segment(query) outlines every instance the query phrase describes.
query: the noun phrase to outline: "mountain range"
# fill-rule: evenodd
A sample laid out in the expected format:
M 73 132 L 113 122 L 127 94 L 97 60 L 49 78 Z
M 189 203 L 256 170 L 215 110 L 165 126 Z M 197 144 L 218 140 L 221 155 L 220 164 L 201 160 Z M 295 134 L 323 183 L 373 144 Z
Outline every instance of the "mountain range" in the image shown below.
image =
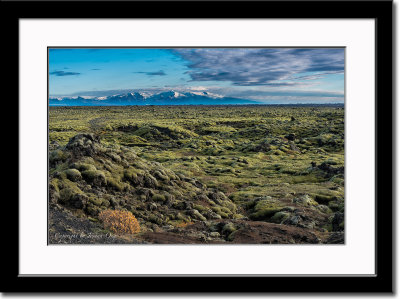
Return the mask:
M 153 94 L 145 92 L 132 92 L 112 95 L 110 96 L 82 96 L 60 97 L 49 97 L 49 106 L 116 106 L 139 105 L 237 105 L 260 104 L 259 102 L 251 100 L 228 97 L 226 97 L 204 91 L 194 92 L 178 92 L 173 90 Z

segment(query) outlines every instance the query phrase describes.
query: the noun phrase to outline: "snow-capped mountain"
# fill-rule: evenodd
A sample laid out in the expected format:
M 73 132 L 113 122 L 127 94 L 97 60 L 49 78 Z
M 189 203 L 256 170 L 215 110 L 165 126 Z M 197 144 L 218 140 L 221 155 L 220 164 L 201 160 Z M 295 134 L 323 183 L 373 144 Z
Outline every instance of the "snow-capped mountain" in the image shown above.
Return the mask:
M 153 94 L 146 92 L 132 92 L 107 96 L 92 97 L 88 96 L 60 97 L 49 97 L 49 106 L 111 106 L 140 105 L 205 105 L 250 104 L 258 104 L 258 102 L 250 100 L 227 97 L 203 91 L 187 92 L 181 92 L 170 90 Z

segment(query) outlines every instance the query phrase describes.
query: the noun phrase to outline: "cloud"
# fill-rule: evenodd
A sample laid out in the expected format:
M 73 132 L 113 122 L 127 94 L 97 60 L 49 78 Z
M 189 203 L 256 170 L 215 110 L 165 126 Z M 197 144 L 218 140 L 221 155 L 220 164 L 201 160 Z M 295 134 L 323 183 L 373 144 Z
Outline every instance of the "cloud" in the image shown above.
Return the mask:
M 325 97 L 323 98 L 338 97 L 343 98 L 344 94 L 339 92 L 319 91 L 291 91 L 287 90 L 287 91 L 283 90 L 275 91 L 248 90 L 239 91 L 235 90 L 230 91 L 227 89 L 224 93 L 228 95 L 239 97 L 245 97 L 260 98 L 273 96 L 288 97 L 316 97 L 320 98 Z
M 162 70 L 155 72 L 147 72 L 146 75 L 153 76 L 164 76 L 167 74 Z
M 326 75 L 335 74 L 341 74 L 344 72 L 342 71 L 325 71 L 327 72 L 317 73 L 313 75 L 308 75 L 296 77 L 289 78 L 291 79 L 294 80 L 314 80 L 322 78 L 326 76 Z
M 340 103 L 344 103 L 344 98 L 342 97 L 313 97 L 293 96 L 270 96 L 266 97 L 255 97 L 251 98 L 251 99 L 263 104 L 317 104 Z
M 186 61 L 189 69 L 186 73 L 190 76 L 191 81 L 230 81 L 233 85 L 240 86 L 257 86 L 261 85 L 270 86 L 291 86 L 301 84 L 293 77 L 297 75 L 304 75 L 309 74 L 308 80 L 316 79 L 334 72 L 344 72 L 344 49 L 306 49 L 272 48 L 225 48 L 214 49 L 201 48 L 197 49 L 177 49 L 171 50 Z M 312 75 L 317 76 L 313 79 Z
M 79 75 L 82 73 L 76 72 L 72 72 L 58 71 L 57 71 L 50 72 L 50 75 L 61 76 L 68 76 Z
M 152 72 L 135 72 L 133 73 L 138 73 L 145 74 L 149 76 L 164 76 L 167 74 L 162 70 L 158 71 Z

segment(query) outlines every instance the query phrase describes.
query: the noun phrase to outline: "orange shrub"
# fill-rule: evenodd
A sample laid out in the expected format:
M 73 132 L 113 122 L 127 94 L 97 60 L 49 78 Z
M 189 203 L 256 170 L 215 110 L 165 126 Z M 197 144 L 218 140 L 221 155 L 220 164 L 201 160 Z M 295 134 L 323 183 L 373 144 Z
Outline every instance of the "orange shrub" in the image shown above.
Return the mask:
M 108 229 L 117 234 L 132 234 L 140 232 L 140 227 L 138 222 L 134 215 L 131 212 L 118 210 L 112 210 L 108 209 L 103 211 L 99 214 L 99 218 L 103 223 L 105 228 Z

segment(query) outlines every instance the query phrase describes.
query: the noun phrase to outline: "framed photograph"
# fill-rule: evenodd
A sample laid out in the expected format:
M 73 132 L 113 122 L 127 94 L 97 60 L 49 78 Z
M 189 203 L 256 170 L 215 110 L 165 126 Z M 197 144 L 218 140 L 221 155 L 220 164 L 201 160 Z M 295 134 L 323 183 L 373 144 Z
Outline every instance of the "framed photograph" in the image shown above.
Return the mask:
M 4 80 L 6 96 L 18 109 L 18 195 L 4 202 L 8 265 L 2 268 L 2 291 L 15 292 L 298 292 L 392 292 L 392 159 L 390 134 L 392 130 L 392 1 L 328 1 L 135 2 L 1 2 L 2 24 L 12 32 L 10 42 L 3 50 L 11 75 Z M 158 287 L 148 289 L 149 283 Z

